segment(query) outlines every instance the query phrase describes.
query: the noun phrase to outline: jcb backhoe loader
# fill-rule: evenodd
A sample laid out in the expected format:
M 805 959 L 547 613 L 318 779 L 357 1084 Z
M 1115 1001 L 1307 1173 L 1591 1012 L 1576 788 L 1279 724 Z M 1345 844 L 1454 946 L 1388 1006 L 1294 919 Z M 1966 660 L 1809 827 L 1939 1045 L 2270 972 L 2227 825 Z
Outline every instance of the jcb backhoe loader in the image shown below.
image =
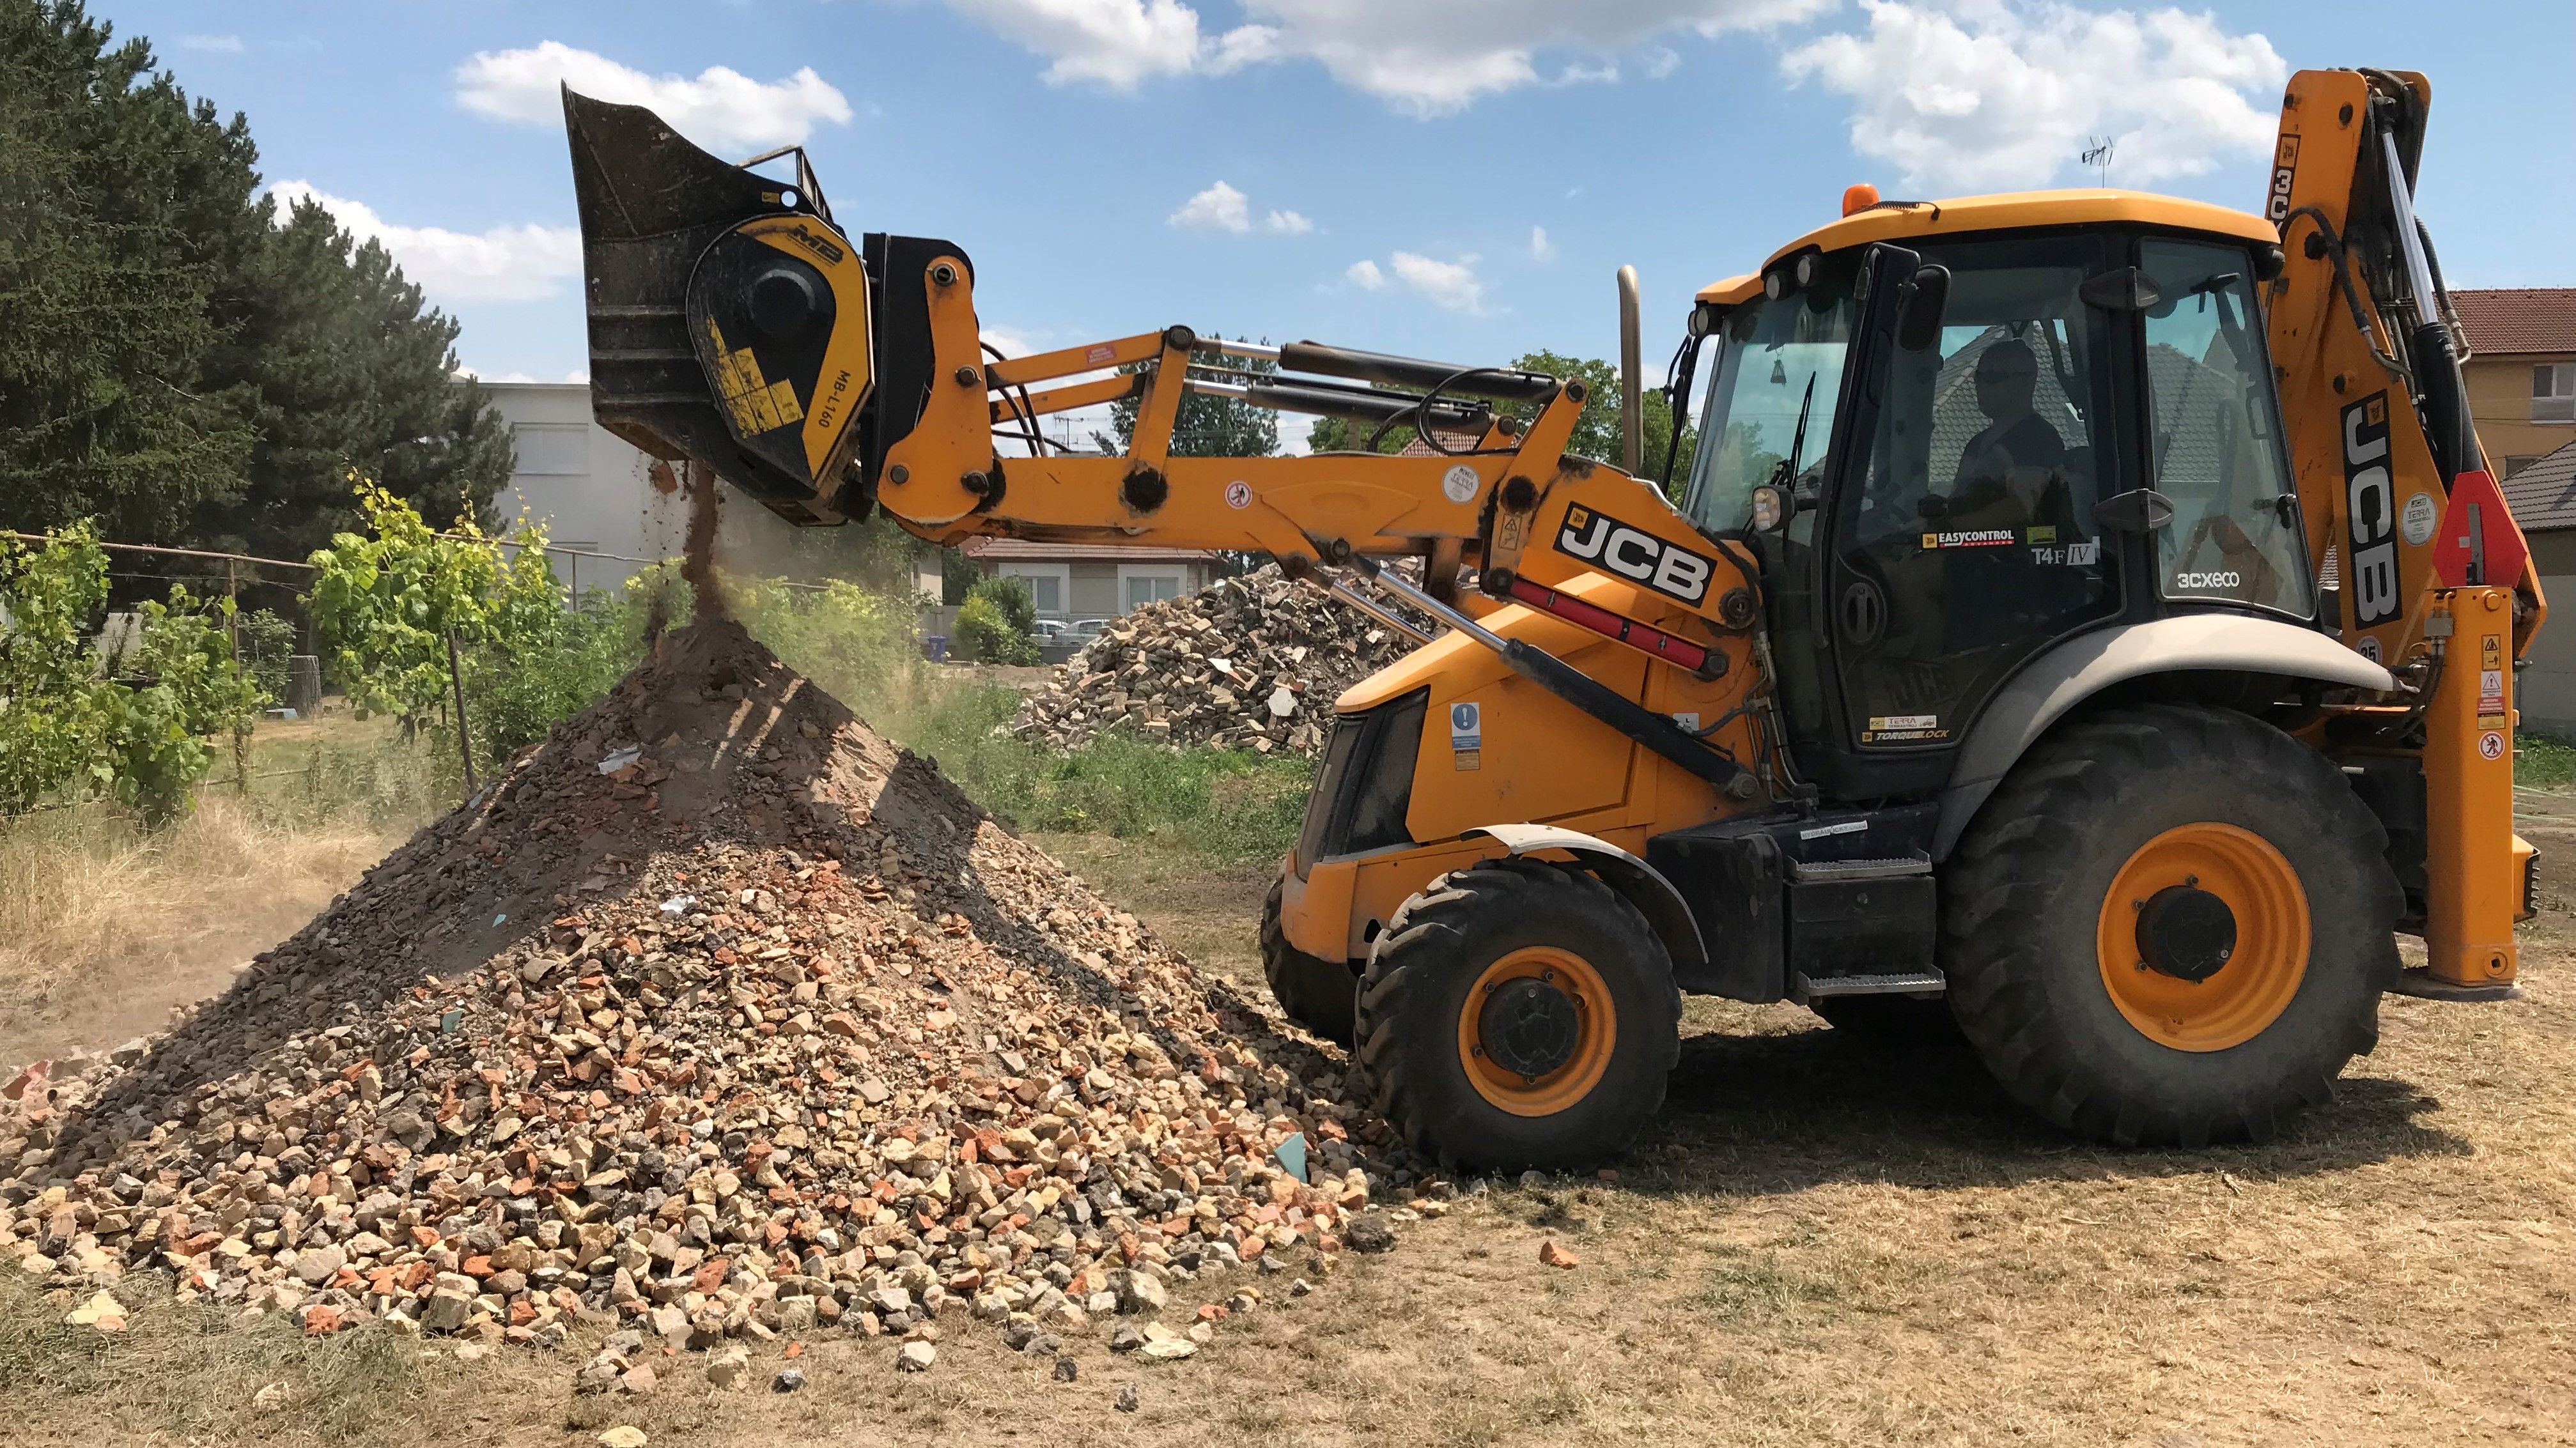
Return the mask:
M 2469 422 L 2447 296 L 2410 200 L 2430 89 L 2412 73 L 2304 71 L 2289 85 L 2264 214 L 2106 189 L 1893 202 L 1855 186 L 1837 219 L 1698 294 L 1669 383 L 1677 417 L 1705 370 L 1701 440 L 1681 508 L 1636 472 L 1566 453 L 1582 383 L 1300 342 L 1264 350 L 1175 328 L 1005 359 L 980 344 L 970 258 L 949 241 L 840 229 L 799 151 L 727 165 L 638 109 L 565 96 L 586 258 L 592 387 L 599 421 L 655 456 L 697 460 L 794 522 L 829 525 L 877 510 L 943 545 L 978 535 L 1262 552 L 1424 640 L 1418 651 L 1344 695 L 1304 828 L 1261 925 L 1270 982 L 1291 1015 L 1349 1041 L 1387 1116 L 1425 1154 L 1488 1166 L 1572 1166 L 1618 1153 L 1662 1103 L 1683 991 L 1808 1004 L 1838 1026 L 1961 1030 L 2010 1093 L 2061 1126 L 2123 1144 L 2269 1137 L 2374 1044 L 2383 991 L 2484 999 L 2511 991 L 2534 854 L 2511 829 L 2513 679 L 2545 607 Z M 1185 389 L 1419 434 L 1432 456 L 1178 457 L 1171 428 Z M 1124 456 L 1070 455 L 1043 442 L 1037 418 L 1122 397 L 1138 409 Z M 2430 964 L 2402 979 L 2395 931 L 2422 935 Z

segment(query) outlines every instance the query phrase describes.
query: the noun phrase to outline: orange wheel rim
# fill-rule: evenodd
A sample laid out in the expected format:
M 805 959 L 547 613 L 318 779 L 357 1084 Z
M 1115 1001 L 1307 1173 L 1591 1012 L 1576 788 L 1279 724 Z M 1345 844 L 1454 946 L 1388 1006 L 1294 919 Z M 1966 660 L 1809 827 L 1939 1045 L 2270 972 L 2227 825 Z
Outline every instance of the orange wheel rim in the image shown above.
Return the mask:
M 1457 1050 L 1468 1079 L 1485 1102 L 1514 1115 L 1534 1117 L 1553 1115 L 1579 1103 L 1599 1084 L 1608 1067 L 1616 1041 L 1616 1010 L 1602 974 L 1583 957 L 1554 946 L 1532 946 L 1513 951 L 1488 964 L 1470 989 L 1459 1014 Z M 1516 989 L 1524 997 L 1536 995 L 1561 1021 L 1565 1005 L 1571 1005 L 1572 1038 L 1561 1062 L 1540 1073 L 1525 1074 L 1505 1064 L 1519 1055 L 1508 1042 L 1484 1040 L 1498 994 Z
M 2307 900 L 2294 867 L 2270 842 L 2244 828 L 2204 821 L 2169 829 L 2141 845 L 2118 871 L 2098 911 L 2097 954 L 2101 977 L 2112 1002 L 2135 1029 L 2160 1044 L 2196 1053 L 2224 1050 L 2252 1039 L 2278 1019 L 2300 988 L 2312 944 Z M 2159 893 L 2180 887 L 2206 891 L 2225 904 L 2234 919 L 2234 946 L 2214 972 L 2196 982 L 2150 967 L 2139 942 L 2139 919 Z

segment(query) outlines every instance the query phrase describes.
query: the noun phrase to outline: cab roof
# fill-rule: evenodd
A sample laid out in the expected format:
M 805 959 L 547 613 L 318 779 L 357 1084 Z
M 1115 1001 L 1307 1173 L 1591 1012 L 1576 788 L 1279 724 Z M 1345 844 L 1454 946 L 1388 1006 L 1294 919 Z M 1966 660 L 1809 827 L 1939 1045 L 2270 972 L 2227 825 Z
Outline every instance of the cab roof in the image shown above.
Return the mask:
M 2258 243 L 2278 242 L 2279 231 L 2261 216 L 2231 208 L 2169 196 L 2113 189 L 2075 189 L 2007 193 L 1923 202 L 1883 202 L 1818 227 L 1775 251 L 1765 262 L 1766 267 L 1793 253 L 1810 247 L 1830 252 L 1870 243 L 1963 233 L 2084 225 L 2139 224 L 2216 234 Z M 1747 300 L 1761 285 L 1759 273 L 1727 278 L 1700 290 L 1698 301 L 1731 304 Z

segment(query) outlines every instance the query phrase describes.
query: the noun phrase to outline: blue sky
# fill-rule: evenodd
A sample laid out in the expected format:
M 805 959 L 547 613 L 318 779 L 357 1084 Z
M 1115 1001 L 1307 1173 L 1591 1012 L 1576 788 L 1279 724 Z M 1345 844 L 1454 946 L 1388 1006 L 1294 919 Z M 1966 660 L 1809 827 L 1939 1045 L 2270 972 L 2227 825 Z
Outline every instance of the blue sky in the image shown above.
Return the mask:
M 348 224 L 381 235 L 436 302 L 462 320 L 461 361 L 485 375 L 563 379 L 583 367 L 577 243 L 554 81 L 648 103 L 730 156 L 805 139 L 844 226 L 948 237 L 976 257 L 982 323 L 1004 344 L 1050 347 L 1184 322 L 1205 331 L 1321 340 L 1476 363 L 1543 348 L 1598 356 L 1614 352 L 1613 270 L 1633 262 L 1645 277 L 1649 356 L 1670 350 L 1689 292 L 1831 216 L 1845 184 L 1868 179 L 1893 197 L 2093 182 L 2075 158 L 2088 135 L 2116 136 L 2111 181 L 2255 208 L 2282 80 L 2295 67 L 2364 64 L 2427 71 L 2437 94 L 2421 201 L 2454 286 L 2576 284 L 2576 120 L 2566 96 L 2576 4 L 2493 0 L 2235 0 L 2205 9 L 1977 0 L 738 0 L 734 4 L 91 0 L 123 35 L 145 34 L 190 92 L 249 115 L 268 179 L 324 195 Z

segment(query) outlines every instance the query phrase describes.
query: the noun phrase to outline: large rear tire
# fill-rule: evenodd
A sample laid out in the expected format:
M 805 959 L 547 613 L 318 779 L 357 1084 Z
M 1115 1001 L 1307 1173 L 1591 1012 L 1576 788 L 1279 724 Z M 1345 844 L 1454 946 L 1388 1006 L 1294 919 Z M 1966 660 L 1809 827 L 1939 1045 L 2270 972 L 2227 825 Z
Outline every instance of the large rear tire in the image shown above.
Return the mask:
M 1319 1037 L 1348 1047 L 1353 1041 L 1358 975 L 1343 962 L 1330 961 L 1299 951 L 1287 940 L 1282 922 L 1284 881 L 1274 881 L 1265 902 L 1258 933 L 1265 977 L 1273 997 L 1290 1019 Z
M 1952 1011 L 1993 1075 L 2015 1097 L 2055 1123 L 2111 1143 L 2199 1146 L 2218 1140 L 2267 1140 L 2305 1108 L 2325 1102 L 2348 1059 L 2376 1045 L 2378 998 L 2399 976 L 2393 932 L 2403 896 L 2384 859 L 2385 834 L 2330 762 L 2269 726 L 2228 710 L 2155 704 L 2106 714 L 2068 727 L 2035 747 L 2006 777 L 1950 860 L 1944 880 L 1942 949 Z
M 1589 1166 L 1620 1154 L 1663 1103 L 1667 1075 L 1678 1059 L 1679 998 L 1668 953 L 1633 904 L 1592 876 L 1532 860 L 1512 858 L 1445 874 L 1400 906 L 1373 950 L 1358 996 L 1358 1062 L 1375 1088 L 1377 1108 L 1418 1154 L 1449 1166 L 1560 1170 Z

